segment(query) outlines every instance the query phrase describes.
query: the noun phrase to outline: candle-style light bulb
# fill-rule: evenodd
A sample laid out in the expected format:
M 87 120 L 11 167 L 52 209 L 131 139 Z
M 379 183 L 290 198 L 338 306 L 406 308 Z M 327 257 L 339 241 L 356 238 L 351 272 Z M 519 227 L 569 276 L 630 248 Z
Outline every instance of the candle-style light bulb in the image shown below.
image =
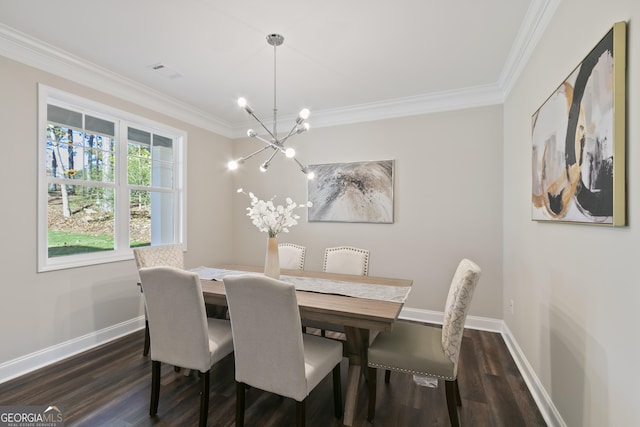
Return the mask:
M 306 120 L 310 116 L 310 112 L 307 108 L 303 108 L 299 113 L 297 118 L 296 121 L 297 124 L 300 124 Z
M 238 106 L 244 108 L 247 113 L 251 114 L 253 111 L 251 107 L 248 104 L 246 99 L 242 97 L 239 97 L 237 101 Z

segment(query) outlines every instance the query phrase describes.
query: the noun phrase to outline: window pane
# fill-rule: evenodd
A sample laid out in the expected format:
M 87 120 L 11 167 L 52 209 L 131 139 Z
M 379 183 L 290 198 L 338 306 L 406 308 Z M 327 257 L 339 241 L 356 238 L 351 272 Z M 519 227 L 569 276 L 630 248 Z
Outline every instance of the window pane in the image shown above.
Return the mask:
M 154 135 L 153 140 L 153 159 L 155 160 L 171 162 L 173 161 L 173 140 L 169 138 L 163 137 L 158 135 Z
M 80 129 L 82 128 L 82 113 L 77 112 L 69 110 L 53 105 L 47 105 L 47 120 L 55 123 L 69 127 L 74 127 Z
M 142 142 L 136 142 L 129 139 L 128 148 L 128 183 L 132 185 L 140 185 L 149 186 L 151 183 L 151 160 L 150 144 Z M 129 128 L 129 137 L 133 136 L 142 138 L 140 133 L 132 135 L 131 132 L 132 128 Z
M 115 177 L 114 175 L 115 157 L 114 152 L 115 144 L 115 140 L 111 138 L 91 134 L 93 135 L 85 135 L 84 142 L 85 147 L 84 156 L 84 168 L 83 179 L 95 181 L 108 182 L 114 182 Z
M 173 178 L 173 164 L 165 162 L 152 161 L 152 185 L 157 187 L 168 188 L 172 188 Z
M 150 245 L 166 244 L 175 242 L 174 225 L 174 215 L 175 209 L 173 193 L 165 193 L 146 191 L 132 190 L 130 194 L 130 247 Z
M 130 192 L 130 247 L 133 247 L 149 245 L 151 241 L 151 204 L 150 193 L 147 191 L 134 190 Z
M 63 178 L 74 178 L 78 170 L 82 171 L 82 158 L 83 154 L 82 147 L 82 133 L 78 131 L 67 128 L 49 124 L 47 128 L 46 155 L 47 161 L 46 167 L 48 176 Z
M 137 157 L 150 158 L 151 154 L 149 149 L 150 145 L 146 144 L 142 144 L 133 142 L 129 142 L 128 147 L 128 157 Z
M 107 182 L 114 182 L 114 158 L 115 140 L 111 138 L 92 134 L 87 134 L 71 129 L 49 124 L 47 131 L 46 162 L 47 176 L 63 178 L 89 180 Z
M 132 128 L 128 128 L 128 181 L 129 185 L 151 186 L 165 188 L 173 188 L 173 182 L 174 166 L 173 139 L 153 134 Z
M 48 256 L 52 257 L 108 250 L 114 250 L 114 191 L 110 188 L 102 188 L 77 185 L 59 185 L 50 183 L 48 194 Z
M 109 121 L 87 115 L 85 117 L 85 129 L 93 133 L 102 134 L 108 136 L 115 136 L 115 123 Z
M 151 145 L 151 133 L 129 127 L 128 130 L 128 138 L 130 141 L 134 141 L 142 143 L 146 145 Z
M 130 185 L 134 185 L 147 186 L 151 185 L 151 161 L 148 159 L 133 157 L 129 157 L 128 162 L 128 181 Z

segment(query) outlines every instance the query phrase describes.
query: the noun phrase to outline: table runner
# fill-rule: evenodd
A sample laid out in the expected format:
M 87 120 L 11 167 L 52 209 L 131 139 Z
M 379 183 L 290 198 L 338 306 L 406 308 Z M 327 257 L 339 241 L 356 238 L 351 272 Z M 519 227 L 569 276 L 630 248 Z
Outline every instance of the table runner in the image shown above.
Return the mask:
M 402 303 L 406 301 L 411 287 L 401 286 L 391 286 L 320 278 L 302 277 L 281 275 L 280 280 L 294 284 L 296 290 L 340 295 L 360 298 Z M 234 275 L 252 273 L 247 271 L 231 270 L 205 267 L 201 266 L 190 270 L 198 273 L 199 277 L 203 280 L 221 280 L 227 275 Z M 353 286 L 355 282 L 358 286 Z

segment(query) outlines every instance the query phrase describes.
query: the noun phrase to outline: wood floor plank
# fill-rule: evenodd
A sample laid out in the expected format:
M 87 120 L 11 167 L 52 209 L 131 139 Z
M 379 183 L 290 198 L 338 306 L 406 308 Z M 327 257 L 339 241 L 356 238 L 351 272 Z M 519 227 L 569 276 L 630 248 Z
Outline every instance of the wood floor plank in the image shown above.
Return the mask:
M 199 379 L 196 372 L 188 376 L 175 372 L 172 366 L 162 364 L 159 408 L 156 417 L 149 417 L 151 378 L 151 360 L 142 356 L 143 335 L 141 331 L 9 381 L 0 385 L 0 405 L 42 405 L 57 404 L 63 407 L 66 426 L 182 426 L 197 425 L 199 405 Z M 464 333 L 458 374 L 462 404 L 460 415 L 462 426 L 522 426 L 540 427 L 545 423 L 500 334 L 467 329 Z M 384 371 L 378 370 L 378 381 L 375 427 L 449 426 L 443 382 L 435 388 L 414 385 L 412 375 L 393 373 L 390 384 L 384 384 Z M 230 427 L 235 425 L 235 395 L 234 364 L 232 354 L 212 368 L 208 426 Z M 247 392 L 245 419 L 247 426 L 281 427 L 295 425 L 295 401 L 250 388 Z M 307 398 L 307 427 L 342 427 L 342 422 L 333 416 L 332 379 L 328 375 Z M 361 377 L 353 427 L 371 427 L 366 420 L 368 393 L 365 381 Z M 343 393 L 346 383 L 348 362 L 344 358 L 341 366 Z
M 459 357 L 458 373 L 460 394 L 463 399 L 475 401 L 479 403 L 486 404 L 486 396 L 484 392 L 482 380 L 483 370 L 481 366 L 486 365 L 485 356 L 482 352 L 482 348 L 478 344 L 478 342 L 469 336 L 470 332 L 465 330 L 465 335 L 462 342 L 462 350 Z

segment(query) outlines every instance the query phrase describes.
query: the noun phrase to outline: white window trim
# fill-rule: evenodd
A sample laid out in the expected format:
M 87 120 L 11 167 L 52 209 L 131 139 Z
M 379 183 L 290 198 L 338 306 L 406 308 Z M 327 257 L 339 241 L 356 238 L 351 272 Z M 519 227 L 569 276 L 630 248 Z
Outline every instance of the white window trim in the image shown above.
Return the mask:
M 127 126 L 141 126 L 160 134 L 171 135 L 176 138 L 177 146 L 174 167 L 178 169 L 174 174 L 179 201 L 176 205 L 174 233 L 176 243 L 182 243 L 183 251 L 187 249 L 186 199 L 187 141 L 187 132 L 152 120 L 38 83 L 38 147 L 37 246 L 38 272 L 48 271 L 93 265 L 132 259 L 133 253 L 128 241 L 128 207 L 117 204 L 114 214 L 126 219 L 126 224 L 115 230 L 116 248 L 112 251 L 95 252 L 84 254 L 71 255 L 48 258 L 48 232 L 47 213 L 48 205 L 47 190 L 46 159 L 44 145 L 46 143 L 47 103 L 67 104 L 74 109 L 80 108 L 89 112 L 108 115 L 117 119 L 116 173 L 120 175 L 120 182 L 116 181 L 116 191 L 122 187 L 121 182 L 126 182 L 126 169 L 119 165 L 126 165 L 126 151 L 119 146 L 127 139 L 126 130 Z M 125 181 L 121 181 L 124 173 Z M 125 243 L 121 243 L 124 238 Z

